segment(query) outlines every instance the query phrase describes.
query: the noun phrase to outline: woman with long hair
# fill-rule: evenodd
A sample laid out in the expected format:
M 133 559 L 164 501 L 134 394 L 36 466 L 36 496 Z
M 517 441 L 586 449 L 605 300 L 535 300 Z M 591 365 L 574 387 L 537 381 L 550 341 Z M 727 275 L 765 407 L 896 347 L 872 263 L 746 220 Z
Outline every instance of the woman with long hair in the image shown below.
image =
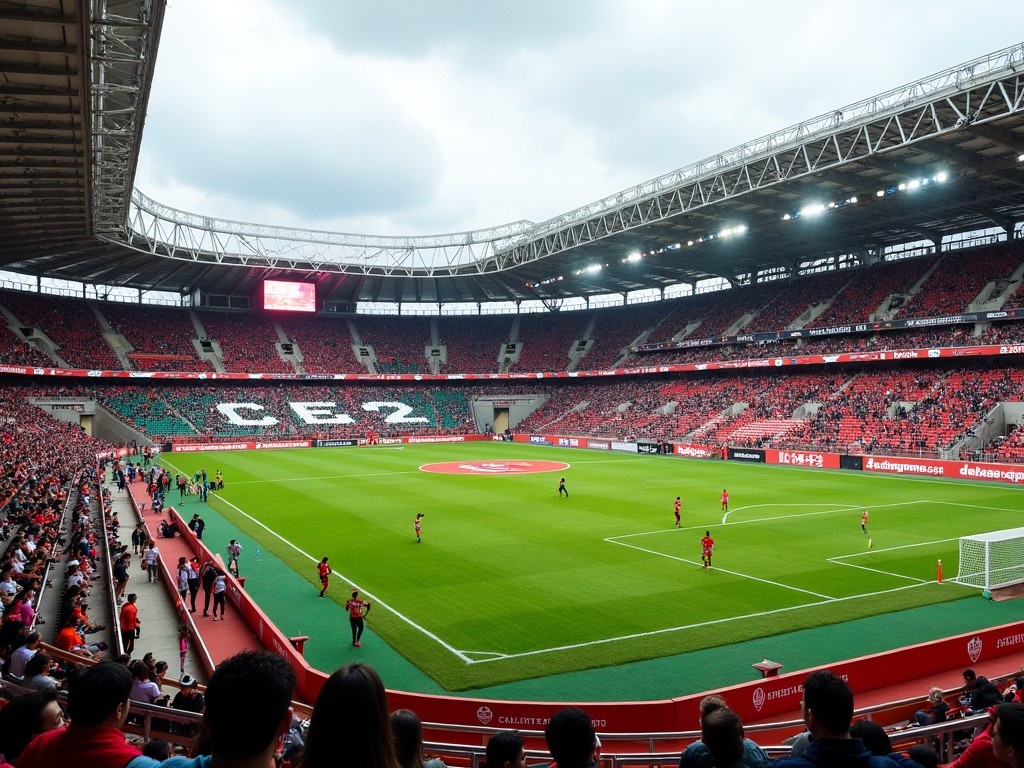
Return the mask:
M 391 725 L 395 743 L 397 757 L 401 768 L 445 768 L 445 763 L 438 758 L 424 759 L 423 750 L 423 733 L 422 724 L 416 712 L 406 709 L 401 709 L 391 713 Z
M 396 756 L 384 686 L 376 672 L 369 665 L 354 663 L 341 668 L 330 676 L 319 693 L 310 720 L 310 724 L 300 768 L 331 768 L 343 762 L 349 768 L 401 768 Z

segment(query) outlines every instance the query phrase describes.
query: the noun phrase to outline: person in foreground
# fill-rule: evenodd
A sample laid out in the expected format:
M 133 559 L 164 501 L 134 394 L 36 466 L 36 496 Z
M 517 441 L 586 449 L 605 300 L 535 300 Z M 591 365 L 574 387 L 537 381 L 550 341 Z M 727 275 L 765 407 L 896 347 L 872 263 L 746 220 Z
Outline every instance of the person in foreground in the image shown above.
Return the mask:
M 872 755 L 860 740 L 851 738 L 850 731 L 854 709 L 852 691 L 840 677 L 826 670 L 817 670 L 808 676 L 804 685 L 802 705 L 803 718 L 811 737 L 810 743 L 800 755 L 780 758 L 773 764 L 778 768 L 897 768 L 898 764 L 889 758 Z
M 713 768 L 715 765 L 711 750 L 702 737 L 700 741 L 693 742 L 684 749 L 680 757 L 679 768 Z M 771 760 L 765 751 L 754 742 L 748 739 L 742 738 L 742 753 L 741 764 L 746 768 L 766 768 L 771 765 Z M 708 717 L 715 711 L 728 709 L 725 699 L 717 695 L 704 696 L 699 705 L 702 727 Z M 742 734 L 742 722 L 739 728 Z M 730 726 L 721 726 L 726 729 Z
M 105 662 L 76 671 L 69 679 L 69 691 L 67 713 L 71 722 L 67 727 L 49 730 L 33 739 L 25 748 L 18 763 L 18 768 L 53 768 L 57 766 L 85 765 L 92 768 L 154 768 L 158 763 L 126 743 L 124 734 L 120 729 L 128 715 L 132 676 L 125 666 L 114 662 Z
M 490 768 L 526 768 L 526 762 L 524 746 L 525 740 L 518 730 L 506 730 L 494 734 L 489 739 L 486 748 L 486 765 Z
M 588 714 L 580 709 L 571 707 L 560 710 L 553 715 L 545 731 L 545 739 L 554 762 L 561 768 L 585 768 L 595 765 L 595 750 L 597 741 L 592 722 Z
M 314 706 L 302 758 L 299 764 L 302 768 L 334 768 L 340 764 L 361 768 L 399 768 L 385 689 L 377 673 L 370 666 L 360 663 L 353 663 L 339 669 L 330 676 L 320 691 Z
M 161 768 L 208 768 L 215 765 L 229 765 L 233 768 L 267 768 L 273 765 L 274 753 L 281 738 L 291 726 L 293 714 L 291 703 L 296 674 L 284 658 L 267 651 L 244 651 L 222 662 L 211 676 L 205 695 L 206 706 L 196 749 L 200 754 L 195 758 L 173 757 L 160 764 Z
M 1024 704 L 1016 703 L 1008 703 L 997 706 L 995 712 L 995 721 L 992 732 L 992 747 L 996 758 L 1014 768 L 1024 768 Z

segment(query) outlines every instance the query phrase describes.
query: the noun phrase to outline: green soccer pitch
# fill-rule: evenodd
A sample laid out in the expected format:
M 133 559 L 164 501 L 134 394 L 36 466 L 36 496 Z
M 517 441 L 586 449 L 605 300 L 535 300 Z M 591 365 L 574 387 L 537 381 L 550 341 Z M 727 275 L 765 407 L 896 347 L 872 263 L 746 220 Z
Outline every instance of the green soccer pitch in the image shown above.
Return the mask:
M 959 536 L 1024 525 L 1020 490 L 988 484 L 598 452 L 477 441 L 465 444 L 183 454 L 162 457 L 172 471 L 223 470 L 227 488 L 210 498 L 210 506 L 313 584 L 315 562 L 327 554 L 335 572 L 329 597 L 344 603 L 348 584 L 357 585 L 374 604 L 370 624 L 378 634 L 447 690 L 455 691 L 552 674 L 655 658 L 976 595 L 978 591 L 951 583 L 957 572 Z M 431 462 L 563 462 L 567 469 L 538 473 L 437 474 L 420 469 Z M 701 567 L 700 539 L 708 529 L 716 543 L 711 570 Z M 422 544 L 417 543 L 412 523 L 417 512 L 424 512 Z M 672 502 L 682 496 L 682 526 L 676 529 Z M 724 487 L 731 497 L 728 515 L 721 512 L 719 498 Z M 936 563 L 941 558 L 947 583 L 936 584 Z M 556 486 L 563 475 L 570 497 L 560 498 Z M 867 535 L 861 531 L 861 512 L 870 509 Z M 347 627 L 322 630 L 347 635 Z

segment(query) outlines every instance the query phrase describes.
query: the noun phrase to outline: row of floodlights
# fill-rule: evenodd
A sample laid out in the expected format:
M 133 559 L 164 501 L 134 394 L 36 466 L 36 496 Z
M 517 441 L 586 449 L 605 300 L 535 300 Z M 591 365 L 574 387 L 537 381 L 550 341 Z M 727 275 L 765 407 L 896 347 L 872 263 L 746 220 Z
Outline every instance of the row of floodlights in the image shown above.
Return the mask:
M 939 172 L 933 176 L 910 180 L 876 191 L 876 197 L 882 198 L 936 184 L 944 183 L 949 178 L 945 172 Z M 859 200 L 855 195 L 851 197 L 826 203 L 815 203 L 807 205 L 797 211 L 783 215 L 782 220 L 787 221 L 821 214 L 833 210 L 856 204 Z M 746 224 L 725 228 L 716 233 L 709 233 L 686 242 L 686 247 L 692 247 L 706 242 L 744 234 L 747 230 Z M 659 248 L 646 251 L 633 251 L 621 259 L 621 263 L 637 262 L 649 257 L 661 255 L 682 249 L 684 245 L 679 241 Z M 573 272 L 573 276 L 597 273 L 608 265 L 592 264 Z M 564 276 L 556 276 L 537 282 L 528 282 L 524 285 L 528 288 L 536 288 L 563 280 Z M 1024 153 L 1018 157 L 1018 162 L 1024 162 Z
M 650 257 L 672 252 L 687 247 L 691 247 L 714 240 L 727 238 L 744 234 L 747 230 L 747 225 L 737 225 L 732 227 L 728 227 L 716 232 L 710 232 L 702 236 L 687 241 L 684 246 L 680 241 L 663 247 L 642 252 L 635 250 L 622 259 L 622 263 L 635 262 Z
M 877 191 L 874 196 L 881 198 L 892 196 L 901 192 L 912 191 L 931 185 L 943 183 L 949 178 L 945 172 L 939 172 L 933 176 L 914 179 L 896 184 Z M 800 218 L 819 215 L 828 211 L 837 209 L 856 204 L 859 200 L 855 195 L 847 198 L 830 202 L 828 204 L 818 203 L 809 204 L 794 212 L 784 214 L 782 218 L 785 221 L 795 220 Z

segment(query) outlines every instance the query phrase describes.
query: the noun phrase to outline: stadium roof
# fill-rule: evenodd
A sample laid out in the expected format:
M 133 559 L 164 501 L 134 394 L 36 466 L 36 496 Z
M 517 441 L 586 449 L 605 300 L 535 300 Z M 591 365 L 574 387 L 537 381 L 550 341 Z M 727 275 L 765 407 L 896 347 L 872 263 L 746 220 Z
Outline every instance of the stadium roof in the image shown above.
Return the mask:
M 561 299 L 662 288 L 721 276 L 734 284 L 756 282 L 760 274 L 793 274 L 822 260 L 852 257 L 869 262 L 890 247 L 998 227 L 1010 232 L 1024 220 L 1024 43 L 808 120 L 544 222 L 518 222 L 480 231 L 421 237 L 374 236 L 304 231 L 218 220 L 167 208 L 132 189 L 166 0 L 39 0 L 0 3 L 0 269 L 109 286 L 210 295 L 253 295 L 264 277 L 315 279 L 320 300 L 436 303 L 544 300 L 554 305 Z

